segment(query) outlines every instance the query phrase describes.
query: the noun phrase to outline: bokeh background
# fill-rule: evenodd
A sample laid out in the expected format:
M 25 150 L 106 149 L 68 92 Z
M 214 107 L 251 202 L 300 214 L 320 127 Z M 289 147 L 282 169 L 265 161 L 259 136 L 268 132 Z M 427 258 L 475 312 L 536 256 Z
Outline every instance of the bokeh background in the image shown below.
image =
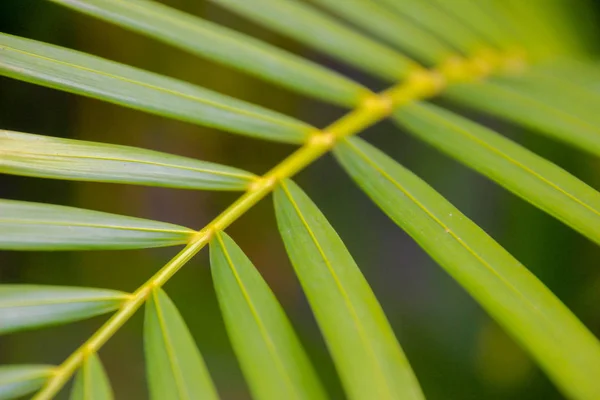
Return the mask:
M 441 268 L 436 265 L 408 236 L 388 220 L 350 181 L 330 157 L 324 157 L 296 178 L 332 222 L 356 259 L 378 297 L 403 346 L 429 399 L 558 399 L 563 398 L 530 359 Z M 362 134 L 431 184 L 510 251 L 552 289 L 596 335 L 600 335 L 600 249 L 570 229 L 482 177 L 410 137 L 389 123 L 382 123 Z M 143 147 L 231 165 L 261 174 L 293 151 L 294 147 L 263 142 L 179 122 L 0 77 L 0 127 L 4 129 Z M 323 126 L 342 115 L 342 110 L 302 97 L 122 29 L 40 0 L 1 0 L 0 5 L 0 31 L 54 43 L 192 82 Z M 236 198 L 237 194 L 200 192 L 110 184 L 66 182 L 0 175 L 0 198 L 55 203 L 172 222 L 195 228 L 202 227 Z M 132 291 L 178 252 L 173 248 L 137 251 L 73 252 L 0 252 L 0 282 L 92 286 Z M 271 200 L 265 199 L 227 230 L 262 272 L 285 308 L 333 398 L 344 399 L 336 374 L 278 235 Z M 227 338 L 212 285 L 206 248 L 164 287 L 182 312 L 204 356 L 224 400 L 249 399 L 249 394 Z M 0 336 L 0 363 L 59 363 L 107 319 L 102 317 L 57 328 Z M 138 313 L 100 352 L 118 399 L 146 399 L 142 335 L 142 313 Z M 385 85 L 308 48 L 241 19 L 203 0 L 162 0 L 167 4 L 247 33 L 333 68 L 377 90 Z M 600 190 L 600 161 L 516 127 L 468 114 L 547 157 Z M 586 15 L 592 27 L 598 20 L 598 15 Z

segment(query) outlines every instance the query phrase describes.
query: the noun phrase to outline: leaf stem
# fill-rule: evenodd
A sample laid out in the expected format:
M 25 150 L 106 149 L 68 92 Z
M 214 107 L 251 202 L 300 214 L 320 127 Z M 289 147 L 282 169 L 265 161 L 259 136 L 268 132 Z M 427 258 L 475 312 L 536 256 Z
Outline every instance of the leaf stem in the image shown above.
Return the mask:
M 153 288 L 160 287 L 164 284 L 211 240 L 214 234 L 225 229 L 262 199 L 272 192 L 278 183 L 294 175 L 331 150 L 339 139 L 357 134 L 387 117 L 397 108 L 406 103 L 431 97 L 439 93 L 446 84 L 483 78 L 479 64 L 475 69 L 471 60 L 452 58 L 450 67 L 443 65 L 436 69 L 428 70 L 420 68 L 413 71 L 404 82 L 378 94 L 373 93 L 367 97 L 352 111 L 322 130 L 315 130 L 305 144 L 264 175 L 254 181 L 243 195 L 205 227 L 194 235 L 186 247 L 132 294 L 115 314 L 60 365 L 55 368 L 52 375 L 44 387 L 34 396 L 32 400 L 50 400 L 56 395 L 80 366 L 88 355 L 96 352 L 122 327 L 145 302 Z M 512 61 L 514 55 L 497 55 L 495 64 L 486 69 L 489 74 L 503 68 L 503 61 Z

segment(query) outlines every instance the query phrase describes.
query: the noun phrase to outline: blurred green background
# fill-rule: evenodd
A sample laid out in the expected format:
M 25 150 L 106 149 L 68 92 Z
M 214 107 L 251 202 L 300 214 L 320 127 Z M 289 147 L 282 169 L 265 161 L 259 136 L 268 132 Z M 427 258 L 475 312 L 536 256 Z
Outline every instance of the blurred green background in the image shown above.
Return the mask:
M 561 395 L 521 349 L 507 337 L 467 294 L 436 265 L 412 240 L 385 217 L 342 172 L 328 156 L 301 173 L 297 180 L 326 214 L 348 246 L 383 305 L 429 399 L 561 399 Z M 406 135 L 389 123 L 382 123 L 362 135 L 424 178 L 532 270 L 596 335 L 600 335 L 600 249 L 557 221 L 471 171 Z M 0 77 L 0 127 L 4 129 L 143 147 L 228 164 L 262 174 L 292 151 L 294 147 L 251 140 Z M 54 43 L 199 84 L 237 98 L 256 103 L 322 126 L 342 115 L 343 110 L 316 102 L 113 26 L 39 0 L 1 0 L 0 5 L 0 31 Z M 76 183 L 0 175 L 0 198 L 63 204 L 166 221 L 200 229 L 236 198 L 237 194 L 211 193 L 93 183 Z M 0 282 L 94 286 L 132 291 L 177 253 L 175 248 L 135 251 L 36 253 L 0 252 Z M 267 198 L 227 230 L 262 272 L 282 303 L 334 399 L 344 398 L 337 377 L 277 232 L 271 201 Z M 206 248 L 164 287 L 181 310 L 206 360 L 224 400 L 249 399 L 249 394 L 225 333 L 211 281 Z M 103 323 L 104 316 L 87 321 L 55 328 L 0 337 L 0 363 L 59 363 Z M 146 399 L 142 342 L 142 313 L 138 313 L 100 352 L 118 399 Z M 331 67 L 377 90 L 385 85 L 281 36 L 267 31 L 201 0 L 171 0 L 162 2 L 250 34 Z M 600 161 L 523 130 L 492 120 L 471 115 L 559 164 L 594 187 L 600 189 Z

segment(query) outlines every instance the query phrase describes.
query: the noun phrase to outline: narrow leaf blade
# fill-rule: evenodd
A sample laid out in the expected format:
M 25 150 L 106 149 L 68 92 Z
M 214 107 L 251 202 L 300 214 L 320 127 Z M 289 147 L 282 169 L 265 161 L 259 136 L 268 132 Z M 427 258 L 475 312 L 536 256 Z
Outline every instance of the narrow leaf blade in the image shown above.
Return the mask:
M 146 357 L 147 375 L 150 394 L 150 398 L 155 400 L 170 399 L 177 400 L 200 399 L 217 399 L 216 391 L 194 340 L 177 308 L 162 289 L 154 289 L 151 294 L 146 304 L 144 327 L 144 348 Z
M 46 381 L 51 375 L 53 371 L 53 366 L 47 365 L 5 365 L 0 367 L 0 400 L 16 399 L 40 389 Z
M 227 329 L 242 368 L 255 398 L 263 400 L 294 399 L 326 399 L 325 394 L 283 310 L 267 284 L 244 253 L 230 237 L 224 233 L 217 233 L 210 246 L 211 266 L 216 292 L 224 317 Z
M 5 333 L 31 329 L 67 323 L 89 318 L 107 313 L 116 309 L 127 299 L 128 294 L 123 292 L 105 289 L 58 286 L 27 285 L 17 284 L 5 284 L 0 286 L 0 333 Z
M 504 118 L 523 125 L 532 129 L 596 155 L 600 156 L 600 127 L 583 120 L 577 116 L 548 104 L 517 90 L 488 81 L 475 83 L 458 84 L 450 86 L 444 92 L 443 96 L 476 110 L 492 115 Z
M 50 0 L 57 3 L 151 37 L 203 57 L 208 58 L 302 93 L 345 106 L 352 106 L 360 102 L 362 97 L 370 93 L 367 89 L 345 77 L 321 66 L 251 37 L 153 1 L 141 0 Z
M 268 28 L 293 38 L 330 56 L 335 57 L 365 71 L 390 80 L 395 81 L 407 76 L 416 65 L 413 61 L 407 58 L 393 49 L 368 38 L 321 12 L 308 4 L 293 0 L 210 0 L 217 4 L 252 20 Z
M 136 184 L 205 190 L 246 190 L 249 184 L 255 179 L 255 175 L 232 167 L 154 151 L 132 147 L 43 136 L 31 134 L 0 130 L 0 173 L 32 176 L 46 178 Z
M 170 246 L 187 243 L 195 232 L 191 229 L 167 223 L 64 206 L 0 199 L 0 249 L 19 250 L 73 250 L 132 249 Z
M 385 213 L 409 234 L 452 276 L 509 332 L 537 359 L 541 366 L 567 395 L 574 398 L 596 398 L 600 396 L 600 388 L 596 371 L 600 370 L 600 343 L 568 309 L 532 274 L 481 229 L 423 181 L 378 150 L 357 138 L 343 142 L 334 150 L 338 160 L 362 188 Z
M 280 142 L 301 143 L 314 128 L 293 118 L 177 80 L 83 53 L 36 41 L 0 33 L 0 74 L 17 79 L 102 100 L 143 111 L 201 125 L 218 128 L 232 132 Z
M 109 380 L 98 356 L 94 353 L 88 355 L 85 361 L 76 375 L 73 387 L 70 396 L 70 400 L 114 400 L 114 395 Z
M 516 194 L 569 225 L 600 245 L 600 193 L 559 167 L 523 147 L 484 127 L 434 105 L 422 103 L 414 103 L 403 107 L 394 114 L 394 119 L 401 125 L 407 128 L 409 132 L 493 180 Z
M 376 398 L 381 399 L 423 399 L 422 394 L 416 379 L 374 294 L 340 238 L 317 207 L 300 188 L 290 181 L 285 181 L 275 190 L 275 203 L 278 225 L 287 250 L 331 353 L 348 396 L 354 399 Z

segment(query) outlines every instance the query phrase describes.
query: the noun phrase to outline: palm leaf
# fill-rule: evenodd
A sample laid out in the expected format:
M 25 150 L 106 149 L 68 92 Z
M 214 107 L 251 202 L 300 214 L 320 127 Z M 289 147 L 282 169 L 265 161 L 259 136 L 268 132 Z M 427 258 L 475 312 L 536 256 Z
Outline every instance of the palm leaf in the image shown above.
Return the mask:
M 103 249 L 131 249 L 169 246 L 186 243 L 195 232 L 187 228 L 167 223 L 64 206 L 0 199 L 0 248 L 19 250 L 80 250 Z
M 424 182 L 381 152 L 357 138 L 352 138 L 341 143 L 335 150 L 336 157 L 361 187 L 393 221 L 405 230 L 452 276 L 509 332 L 534 356 L 542 367 L 567 395 L 574 398 L 589 399 L 600 397 L 596 371 L 600 370 L 600 343 L 562 303 L 532 274 L 481 229 Z
M 345 106 L 353 106 L 369 93 L 367 89 L 341 75 L 263 42 L 218 25 L 171 8 L 157 2 L 145 0 L 49 0 L 55 2 L 154 38 L 195 54 L 217 61 L 302 93 Z
M 600 193 L 552 163 L 494 132 L 464 118 L 430 104 L 418 103 L 405 106 L 394 114 L 394 119 L 416 136 L 474 169 L 571 226 L 600 245 Z
M 255 179 L 255 175 L 235 168 L 212 163 L 133 147 L 57 138 L 0 130 L 0 173 L 5 173 L 48 178 L 150 185 L 194 189 L 217 190 L 246 190 L 250 183 Z
M 47 365 L 5 365 L 0 367 L 0 400 L 6 400 L 19 398 L 32 392 L 40 388 L 46 381 L 53 372 L 53 366 Z
M 342 241 L 317 207 L 300 188 L 290 181 L 284 181 L 275 192 L 275 205 L 278 225 L 288 253 L 330 350 L 348 396 L 353 399 L 375 398 L 380 399 L 423 399 L 422 394 L 416 379 L 375 296 Z
M 118 308 L 128 297 L 127 293 L 111 290 L 90 288 L 10 284 L 2 284 L 0 288 L 0 333 L 5 333 L 66 323 L 80 320 L 107 313 Z
M 69 400 L 112 400 L 114 397 L 110 383 L 99 358 L 96 354 L 90 354 L 86 359 L 76 377 L 74 383 Z
M 0 74 L 21 80 L 99 99 L 136 109 L 176 119 L 270 140 L 294 143 L 301 143 L 315 128 L 287 116 L 180 81 L 90 55 L 36 41 L 0 33 L 0 49 L 3 55 L 0 59 Z
M 154 289 L 151 294 L 146 306 L 144 326 L 144 348 L 146 357 L 147 373 L 150 394 L 150 398 L 155 400 L 172 399 L 176 400 L 207 399 L 217 399 L 217 395 L 203 360 L 185 323 L 176 307 L 167 295 L 162 289 Z
M 264 400 L 295 399 L 326 399 L 325 394 L 289 322 L 271 290 L 247 257 L 231 238 L 224 233 L 218 233 L 211 243 L 211 266 L 216 292 L 224 317 L 227 329 L 244 372 L 255 398 Z
M 273 30 L 291 37 L 326 54 L 347 62 L 366 71 L 387 79 L 398 80 L 408 75 L 416 65 L 413 61 L 403 56 L 392 49 L 368 38 L 358 33 L 332 18 L 308 5 L 294 0 L 210 0 L 217 4 L 252 20 Z

